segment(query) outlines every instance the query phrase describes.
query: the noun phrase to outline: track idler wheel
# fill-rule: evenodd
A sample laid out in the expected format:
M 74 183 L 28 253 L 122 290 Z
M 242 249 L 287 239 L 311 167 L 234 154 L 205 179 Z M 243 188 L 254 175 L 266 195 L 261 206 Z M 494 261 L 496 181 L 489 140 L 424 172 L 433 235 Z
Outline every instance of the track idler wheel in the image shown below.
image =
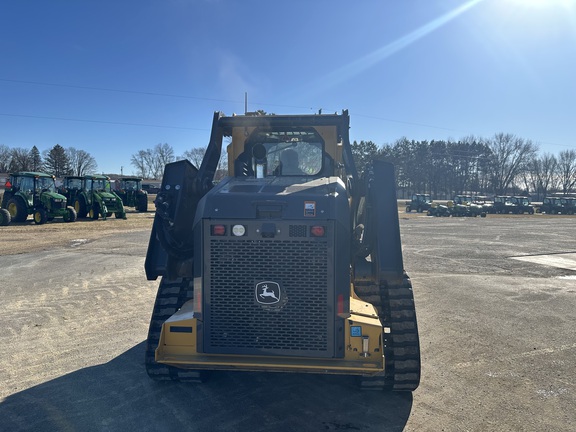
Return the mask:
M 411 282 L 406 274 L 401 281 L 381 281 L 380 285 L 370 284 L 355 284 L 355 291 L 362 299 L 374 305 L 377 309 L 383 326 L 390 329 L 390 333 L 384 333 L 384 339 L 385 371 L 375 375 L 365 375 L 361 377 L 361 387 L 365 389 L 378 390 L 413 391 L 418 387 L 420 379 L 420 350 L 416 315 Z
M 161 331 L 163 323 L 172 315 L 181 308 L 183 304 L 189 300 L 193 299 L 193 279 L 183 278 L 171 280 L 163 277 L 160 283 L 150 323 L 145 354 L 145 365 L 148 376 L 154 380 L 159 381 L 202 382 L 205 380 L 206 372 L 202 371 L 178 368 L 155 362 L 155 351 L 158 346 Z

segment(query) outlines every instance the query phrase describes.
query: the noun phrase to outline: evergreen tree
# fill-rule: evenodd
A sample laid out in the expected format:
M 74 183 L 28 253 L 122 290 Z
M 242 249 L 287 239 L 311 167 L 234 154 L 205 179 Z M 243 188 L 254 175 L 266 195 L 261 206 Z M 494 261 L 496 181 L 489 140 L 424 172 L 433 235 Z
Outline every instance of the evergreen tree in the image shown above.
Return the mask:
M 47 154 L 45 158 L 44 165 L 45 170 L 50 174 L 60 177 L 71 174 L 70 162 L 68 157 L 64 148 L 57 143 Z
M 29 154 L 30 165 L 30 169 L 33 171 L 39 171 L 41 170 L 43 165 L 42 163 L 42 159 L 39 151 L 37 147 L 33 146 Z
M 360 142 L 354 141 L 351 145 L 351 149 L 352 153 L 356 166 L 358 172 L 361 173 L 366 169 L 369 164 L 378 154 L 378 146 L 374 142 L 370 141 L 365 141 L 361 140 Z

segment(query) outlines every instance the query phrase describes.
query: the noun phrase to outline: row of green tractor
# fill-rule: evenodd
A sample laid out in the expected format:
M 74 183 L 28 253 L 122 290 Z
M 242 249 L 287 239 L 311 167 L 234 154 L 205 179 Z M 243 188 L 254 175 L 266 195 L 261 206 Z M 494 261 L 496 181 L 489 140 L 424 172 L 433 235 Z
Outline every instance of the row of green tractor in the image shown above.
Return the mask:
M 470 216 L 474 217 L 479 216 L 484 217 L 488 214 L 532 214 L 536 213 L 557 214 L 566 214 L 571 215 L 576 214 L 576 198 L 570 197 L 546 197 L 540 206 L 534 206 L 531 202 L 530 198 L 522 196 L 496 196 L 492 199 L 486 196 L 456 195 L 453 200 L 448 201 L 444 204 L 433 202 L 429 194 L 414 194 L 410 201 L 406 201 L 406 212 L 410 212 L 414 210 L 421 213 L 425 212 L 430 216 L 459 216 L 463 217 Z
M 444 204 L 433 202 L 429 194 L 414 194 L 410 201 L 406 201 L 406 212 L 410 212 L 414 210 L 420 213 L 426 212 L 430 216 L 442 216 L 446 217 L 450 216 L 459 217 L 478 217 L 476 216 L 486 217 L 487 212 L 483 205 L 474 202 L 471 196 L 463 195 L 456 195 L 453 200 L 448 201 Z
M 532 214 L 536 213 L 553 214 L 558 214 L 571 215 L 576 214 L 576 198 L 572 197 L 545 197 L 541 204 L 536 205 L 531 202 L 530 198 L 523 196 L 495 196 L 493 202 L 485 201 L 483 205 L 488 213 L 497 214 Z M 474 202 L 479 203 L 478 196 Z
M 572 215 L 576 214 L 576 197 L 548 197 L 543 199 L 542 205 L 539 206 L 535 211 L 539 213 L 554 214 L 561 214 Z
M 471 196 L 465 195 L 456 195 L 453 200 L 450 200 L 444 205 L 436 203 L 431 203 L 430 207 L 427 211 L 427 215 L 432 216 L 437 216 L 471 217 L 486 217 L 487 213 L 488 213 L 485 207 L 481 204 L 474 201 Z
M 36 224 L 43 224 L 56 218 L 61 218 L 66 222 L 75 222 L 77 218 L 106 219 L 113 215 L 117 218 L 126 219 L 125 206 L 133 207 L 138 211 L 148 211 L 148 199 L 147 192 L 142 190 L 140 178 L 123 178 L 119 180 L 119 189 L 112 189 L 109 177 L 102 175 L 68 176 L 64 177 L 62 185 L 56 188 L 55 176 L 39 172 L 21 172 L 11 174 L 5 185 L 5 189 L 0 207 L 0 226 L 5 226 L 13 222 L 25 222 L 30 214 Z

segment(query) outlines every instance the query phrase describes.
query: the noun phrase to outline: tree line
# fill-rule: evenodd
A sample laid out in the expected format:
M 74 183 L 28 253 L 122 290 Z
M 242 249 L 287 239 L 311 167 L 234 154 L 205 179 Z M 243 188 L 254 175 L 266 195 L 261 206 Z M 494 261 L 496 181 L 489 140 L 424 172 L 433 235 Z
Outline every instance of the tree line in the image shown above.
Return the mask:
M 166 143 L 160 144 L 160 143 L 152 148 L 141 150 L 131 156 L 131 164 L 136 170 L 137 175 L 143 178 L 156 179 L 161 179 L 166 164 L 180 160 L 188 159 L 196 168 L 199 168 L 207 147 L 201 147 L 193 148 L 184 152 L 181 156 L 176 156 L 173 147 Z M 222 151 L 221 157 L 217 171 L 215 181 L 219 180 L 226 175 L 227 169 L 227 156 L 226 151 Z
M 57 144 L 55 146 L 41 154 L 37 147 L 33 146 L 31 149 L 19 148 L 10 148 L 5 145 L 0 145 L 0 172 L 19 172 L 23 171 L 44 172 L 59 177 L 70 175 L 82 176 L 88 174 L 96 173 L 97 165 L 95 158 L 85 151 L 71 147 L 65 148 Z
M 88 152 L 71 147 L 65 148 L 58 144 L 41 154 L 35 145 L 31 149 L 19 148 L 11 148 L 5 145 L 0 145 L 0 172 L 40 171 L 60 177 L 71 175 L 81 176 L 96 173 L 98 165 L 94 157 Z M 135 174 L 143 178 L 161 180 L 165 165 L 178 160 L 187 159 L 199 168 L 207 147 L 193 148 L 184 152 L 181 156 L 176 156 L 173 147 L 166 143 L 160 143 L 152 148 L 140 150 L 131 156 L 131 163 L 135 170 Z M 217 179 L 223 177 L 227 170 L 227 154 L 223 151 L 217 173 Z
M 350 145 L 359 172 L 363 172 L 371 159 L 383 159 L 395 164 L 397 184 L 401 196 L 409 196 L 413 193 L 429 193 L 435 198 L 451 198 L 454 194 L 469 193 L 492 195 L 523 194 L 532 196 L 538 200 L 552 193 L 560 192 L 566 194 L 576 192 L 576 150 L 561 151 L 557 156 L 549 153 L 540 154 L 538 145 L 529 140 L 507 133 L 498 133 L 489 139 L 472 137 L 455 140 L 418 141 L 401 138 L 394 143 L 378 146 L 372 141 L 355 141 Z M 177 160 L 187 159 L 199 169 L 207 147 L 192 148 L 177 157 L 169 144 L 165 143 L 133 154 L 131 162 L 140 177 L 160 179 L 163 173 L 164 165 Z M 227 155 L 223 150 L 216 180 L 227 174 Z
M 353 156 L 361 172 L 372 159 L 383 159 L 395 164 L 397 183 L 401 195 L 408 196 L 414 193 L 430 193 L 433 198 L 449 198 L 456 194 L 467 193 L 502 195 L 515 194 L 531 195 L 538 199 L 550 194 L 558 192 L 566 194 L 576 192 L 576 150 L 561 151 L 557 156 L 549 153 L 540 154 L 538 145 L 529 140 L 505 133 L 497 133 L 490 139 L 467 137 L 457 141 L 449 140 L 416 141 L 402 138 L 392 144 L 379 147 L 371 141 L 352 142 Z
M 402 138 L 393 143 L 379 146 L 372 141 L 354 141 L 351 145 L 358 171 L 362 172 L 372 159 L 382 159 L 394 163 L 396 170 L 397 186 L 402 196 L 408 196 L 414 193 L 429 193 L 436 199 L 449 198 L 456 194 L 467 193 L 502 195 L 513 194 L 530 195 L 538 199 L 555 192 L 566 194 L 576 192 L 576 150 L 565 150 L 556 155 L 549 153 L 540 154 L 538 145 L 529 140 L 506 133 L 498 133 L 490 138 L 465 137 L 459 140 L 444 140 L 418 141 Z M 73 147 L 65 148 L 57 144 L 41 154 L 35 145 L 30 149 L 12 148 L 0 144 L 0 172 L 43 171 L 56 176 L 90 174 L 96 172 L 97 166 L 96 160 L 87 152 Z M 173 147 L 166 143 L 159 143 L 154 147 L 136 152 L 130 159 L 138 177 L 161 180 L 165 164 L 186 158 L 199 169 L 207 147 L 196 147 L 176 157 Z M 223 151 L 217 173 L 216 181 L 227 174 L 227 153 Z

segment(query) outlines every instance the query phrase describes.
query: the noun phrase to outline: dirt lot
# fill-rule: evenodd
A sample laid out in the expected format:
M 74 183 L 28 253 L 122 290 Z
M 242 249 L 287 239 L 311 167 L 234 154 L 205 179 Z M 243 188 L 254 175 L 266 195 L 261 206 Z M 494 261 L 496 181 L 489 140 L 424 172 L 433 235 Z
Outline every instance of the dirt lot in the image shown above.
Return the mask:
M 0 255 L 19 254 L 35 251 L 42 251 L 74 245 L 97 239 L 105 238 L 121 232 L 131 232 L 151 229 L 154 213 L 140 213 L 128 211 L 126 220 L 111 217 L 106 220 L 100 219 L 96 221 L 88 219 L 80 219 L 72 223 L 65 223 L 60 219 L 41 225 L 36 225 L 30 217 L 25 223 L 13 223 L 6 227 L 0 227 L 1 242 Z
M 133 209 L 126 207 L 127 220 L 117 219 L 113 216 L 104 220 L 79 219 L 72 223 L 64 223 L 61 218 L 57 218 L 50 222 L 42 225 L 36 225 L 30 215 L 25 223 L 12 223 L 7 227 L 0 227 L 0 255 L 19 254 L 27 252 L 42 251 L 79 244 L 99 238 L 105 238 L 119 232 L 131 232 L 151 229 L 154 216 L 153 211 L 142 213 L 137 212 Z M 150 211 L 154 209 L 153 201 L 157 195 L 149 195 L 148 198 Z
M 0 227 L 1 238 L 0 247 L 0 255 L 21 254 L 27 252 L 42 251 L 62 247 L 78 245 L 85 242 L 108 237 L 121 232 L 134 232 L 151 229 L 154 216 L 154 212 L 140 213 L 127 208 L 127 220 L 117 219 L 113 216 L 105 220 L 93 221 L 89 219 L 80 219 L 73 223 L 65 223 L 60 219 L 56 219 L 50 223 L 39 226 L 35 224 L 30 215 L 26 223 L 13 223 L 8 227 Z M 405 200 L 398 200 L 399 216 L 404 219 L 411 219 L 423 216 L 417 212 L 405 213 Z M 503 218 L 528 217 L 527 215 L 489 215 L 490 218 Z M 155 195 L 149 195 L 149 209 L 153 210 Z M 572 216 L 554 216 L 538 215 L 538 217 L 548 217 L 563 218 Z
M 207 383 L 200 386 L 168 383 L 161 385 L 148 379 L 143 367 L 144 341 L 158 282 L 145 280 L 143 264 L 153 214 L 130 213 L 127 220 L 83 221 L 71 224 L 15 225 L 0 228 L 0 296 L 1 302 L 0 331 L 0 430 L 113 431 L 329 431 L 350 430 L 373 431 L 576 431 L 574 364 L 576 351 L 576 240 L 576 217 L 535 215 L 476 218 L 435 218 L 400 212 L 405 266 L 414 284 L 422 347 L 422 383 L 415 393 L 359 392 L 352 378 L 318 375 L 215 372 Z M 52 236 L 54 241 L 44 244 L 43 236 Z

